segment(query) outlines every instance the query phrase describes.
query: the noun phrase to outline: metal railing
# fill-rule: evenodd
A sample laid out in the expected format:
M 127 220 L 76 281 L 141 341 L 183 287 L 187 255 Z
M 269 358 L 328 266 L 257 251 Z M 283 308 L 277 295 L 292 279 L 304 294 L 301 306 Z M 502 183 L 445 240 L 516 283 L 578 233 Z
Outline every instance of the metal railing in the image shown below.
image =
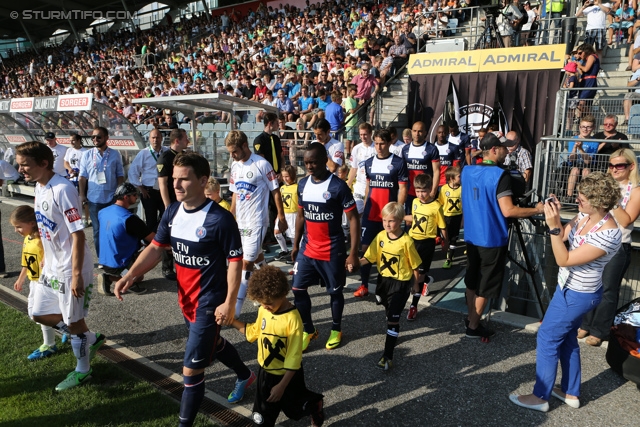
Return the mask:
M 427 34 L 430 40 L 441 40 L 464 39 L 466 45 L 465 50 L 475 50 L 481 37 L 491 37 L 487 24 L 492 20 L 488 16 L 487 10 L 496 8 L 483 6 L 478 6 L 453 9 L 448 9 L 443 12 L 455 14 L 460 13 L 465 13 L 464 21 L 450 18 L 447 26 L 437 26 L 432 31 L 423 30 L 424 23 L 419 19 L 416 27 L 418 43 L 416 50 L 420 51 L 425 41 L 422 34 Z M 545 18 L 538 17 L 532 30 L 524 32 L 518 31 L 511 35 L 511 47 L 524 46 L 526 42 L 530 45 L 540 45 L 566 43 L 573 46 L 579 35 L 583 30 L 576 25 L 577 19 L 573 16 L 566 16 L 558 18 L 552 18 L 549 13 Z M 434 16 L 437 22 L 437 12 L 427 12 L 421 14 L 426 17 Z
M 640 126 L 628 126 L 624 107 L 625 95 L 640 87 L 624 87 L 617 87 L 575 88 L 570 89 L 562 88 L 558 91 L 556 101 L 556 112 L 553 129 L 561 136 L 569 136 L 574 135 L 578 132 L 579 117 L 590 115 L 596 119 L 596 129 L 602 125 L 606 116 L 613 113 L 618 119 L 618 131 L 640 137 Z M 572 91 L 577 94 L 583 91 L 596 91 L 596 95 L 590 99 L 585 99 L 583 105 L 579 105 L 581 100 L 575 97 L 570 97 Z M 628 99 L 630 116 L 640 116 L 640 108 L 634 108 L 633 104 L 640 103 L 640 99 Z

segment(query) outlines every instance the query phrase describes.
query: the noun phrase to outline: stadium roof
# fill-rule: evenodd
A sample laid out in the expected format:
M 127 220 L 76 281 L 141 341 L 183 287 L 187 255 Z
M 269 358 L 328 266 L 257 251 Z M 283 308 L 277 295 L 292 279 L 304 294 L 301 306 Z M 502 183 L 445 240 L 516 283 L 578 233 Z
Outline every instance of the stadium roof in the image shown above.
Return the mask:
M 62 29 L 73 33 L 71 23 L 78 33 L 90 26 L 93 21 L 102 17 L 109 18 L 128 18 L 127 11 L 133 14 L 151 2 L 147 0 L 20 0 L 14 8 L 9 2 L 2 2 L 0 9 L 0 39 L 14 39 L 19 37 L 30 38 L 35 43 L 47 39 L 56 31 Z M 190 2 L 189 0 L 161 0 L 165 4 L 174 7 L 184 6 Z

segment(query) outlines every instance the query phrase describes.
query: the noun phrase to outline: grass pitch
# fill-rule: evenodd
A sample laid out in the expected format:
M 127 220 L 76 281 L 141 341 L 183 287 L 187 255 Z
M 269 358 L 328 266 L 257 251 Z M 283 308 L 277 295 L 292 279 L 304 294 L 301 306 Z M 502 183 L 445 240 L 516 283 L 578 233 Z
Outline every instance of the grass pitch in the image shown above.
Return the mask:
M 75 359 L 69 342 L 62 346 L 57 337 L 58 353 L 46 359 L 33 362 L 27 360 L 27 355 L 42 344 L 41 328 L 25 315 L 0 303 L 0 427 L 67 426 L 177 426 L 178 420 L 179 404 L 160 392 L 151 385 L 130 375 L 98 355 L 92 363 L 93 373 L 88 383 L 63 392 L 55 392 L 55 387 L 75 366 Z M 214 425 L 200 413 L 194 425 L 201 427 Z

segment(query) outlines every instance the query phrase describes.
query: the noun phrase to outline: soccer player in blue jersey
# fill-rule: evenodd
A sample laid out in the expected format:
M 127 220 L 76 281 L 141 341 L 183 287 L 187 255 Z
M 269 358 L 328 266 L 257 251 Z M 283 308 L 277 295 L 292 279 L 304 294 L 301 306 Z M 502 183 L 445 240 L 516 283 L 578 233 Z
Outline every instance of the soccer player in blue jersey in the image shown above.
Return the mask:
M 381 212 L 385 205 L 391 202 L 397 202 L 404 205 L 407 193 L 408 183 L 408 169 L 403 159 L 391 153 L 390 149 L 394 141 L 389 131 L 384 128 L 375 132 L 374 137 L 374 143 L 376 151 L 376 156 L 367 159 L 364 166 L 367 181 L 365 195 L 365 206 L 362 218 L 362 253 L 366 252 L 371 242 L 383 229 L 383 220 L 381 216 Z M 364 297 L 368 295 L 368 282 L 372 264 L 366 263 L 360 267 L 361 279 L 361 285 L 354 293 L 354 297 Z
M 242 266 L 242 250 L 239 229 L 232 215 L 216 203 L 206 198 L 204 193 L 210 174 L 209 162 L 198 153 L 179 154 L 174 161 L 173 180 L 177 201 L 171 204 L 165 212 L 153 241 L 140 255 L 127 274 L 116 284 L 114 293 L 118 299 L 135 283 L 135 279 L 149 271 L 161 260 L 163 252 L 168 248 L 172 249 L 177 274 L 179 303 L 189 332 L 184 358 L 183 376 L 185 388 L 182 398 L 179 419 L 179 427 L 192 426 L 205 392 L 204 370 L 216 358 L 235 372 L 238 377 L 235 388 L 228 397 L 228 402 L 235 403 L 241 400 L 245 390 L 257 377 L 241 361 L 235 348 L 219 335 L 220 327 L 216 322 L 217 317 L 223 325 L 230 325 L 234 318 L 236 298 L 239 286 Z
M 422 122 L 418 121 L 412 125 L 412 142 L 404 146 L 402 150 L 402 156 L 407 166 L 409 174 L 409 184 L 413 183 L 417 174 L 425 173 L 434 176 L 433 186 L 430 192 L 430 197 L 437 197 L 438 183 L 437 178 L 440 172 L 440 158 L 437 149 L 426 140 L 427 136 L 427 126 Z M 410 185 L 408 191 L 408 195 L 405 201 L 405 209 L 407 214 L 411 213 L 412 202 L 416 197 L 415 189 Z
M 341 324 L 344 301 L 343 289 L 346 283 L 346 268 L 353 269 L 359 267 L 358 249 L 360 245 L 360 221 L 352 194 L 345 182 L 327 170 L 327 152 L 321 143 L 311 143 L 307 148 L 304 155 L 304 163 L 309 175 L 301 180 L 298 185 L 298 199 L 299 207 L 292 253 L 294 263 L 293 290 L 295 304 L 304 324 L 303 343 L 303 352 L 307 348 L 311 340 L 316 339 L 318 335 L 311 318 L 311 301 L 307 290 L 308 286 L 317 285 L 319 276 L 325 285 L 331 299 L 332 323 L 331 332 L 325 348 L 332 350 L 340 345 L 342 336 Z M 351 251 L 347 257 L 342 226 L 342 213 L 346 213 L 350 226 Z

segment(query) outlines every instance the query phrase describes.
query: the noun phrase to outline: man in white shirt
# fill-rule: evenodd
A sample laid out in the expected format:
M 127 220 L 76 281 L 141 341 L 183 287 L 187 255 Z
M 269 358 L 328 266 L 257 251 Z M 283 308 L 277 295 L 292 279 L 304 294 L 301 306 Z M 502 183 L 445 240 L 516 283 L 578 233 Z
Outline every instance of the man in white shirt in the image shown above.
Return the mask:
M 331 127 L 329 123 L 326 119 L 320 119 L 313 125 L 313 131 L 316 137 L 316 141 L 322 143 L 325 147 L 327 154 L 327 169 L 332 173 L 337 174 L 338 169 L 344 162 L 344 145 L 337 140 L 331 137 L 330 128 Z
M 585 34 L 585 43 L 592 45 L 597 52 L 598 56 L 600 56 L 606 44 L 606 18 L 611 10 L 611 5 L 608 3 L 601 3 L 601 0 L 586 0 L 582 6 L 576 11 L 576 17 L 579 17 L 583 15 L 587 17 L 587 24 Z
M 57 143 L 55 134 L 52 132 L 47 132 L 45 135 L 45 140 L 47 144 L 53 153 L 54 156 L 53 171 L 58 174 L 62 176 L 67 176 L 67 172 L 65 168 L 64 160 L 67 148 Z
M 284 232 L 287 228 L 283 205 L 276 173 L 270 163 L 264 158 L 251 152 L 246 134 L 240 131 L 231 131 L 225 139 L 226 148 L 234 161 L 230 171 L 230 185 L 229 189 L 233 194 L 231 206 L 231 213 L 235 215 L 241 235 L 243 262 L 240 286 L 237 297 L 235 314 L 239 317 L 246 295 L 248 282 L 255 265 L 259 267 L 265 265 L 264 256 L 262 246 L 269 224 L 269 192 L 273 195 L 277 211 L 277 220 L 278 230 Z
M 350 160 L 351 166 L 347 182 L 348 187 L 353 189 L 353 193 L 359 215 L 363 213 L 364 207 L 364 200 L 366 189 L 366 172 L 364 166 L 364 162 L 375 155 L 376 153 L 372 138 L 373 128 L 369 123 L 361 123 L 358 129 L 361 143 L 354 146 L 352 150 Z
M 161 153 L 167 149 L 162 146 L 163 137 L 159 130 L 155 129 L 149 133 L 149 147 L 140 151 L 134 159 L 129 168 L 128 175 L 128 179 L 130 183 L 137 187 L 141 195 L 140 199 L 144 209 L 145 215 L 145 221 L 148 227 L 152 232 L 156 232 L 159 220 L 164 212 L 165 208 L 160 192 L 158 181 L 158 176 L 157 161 Z

